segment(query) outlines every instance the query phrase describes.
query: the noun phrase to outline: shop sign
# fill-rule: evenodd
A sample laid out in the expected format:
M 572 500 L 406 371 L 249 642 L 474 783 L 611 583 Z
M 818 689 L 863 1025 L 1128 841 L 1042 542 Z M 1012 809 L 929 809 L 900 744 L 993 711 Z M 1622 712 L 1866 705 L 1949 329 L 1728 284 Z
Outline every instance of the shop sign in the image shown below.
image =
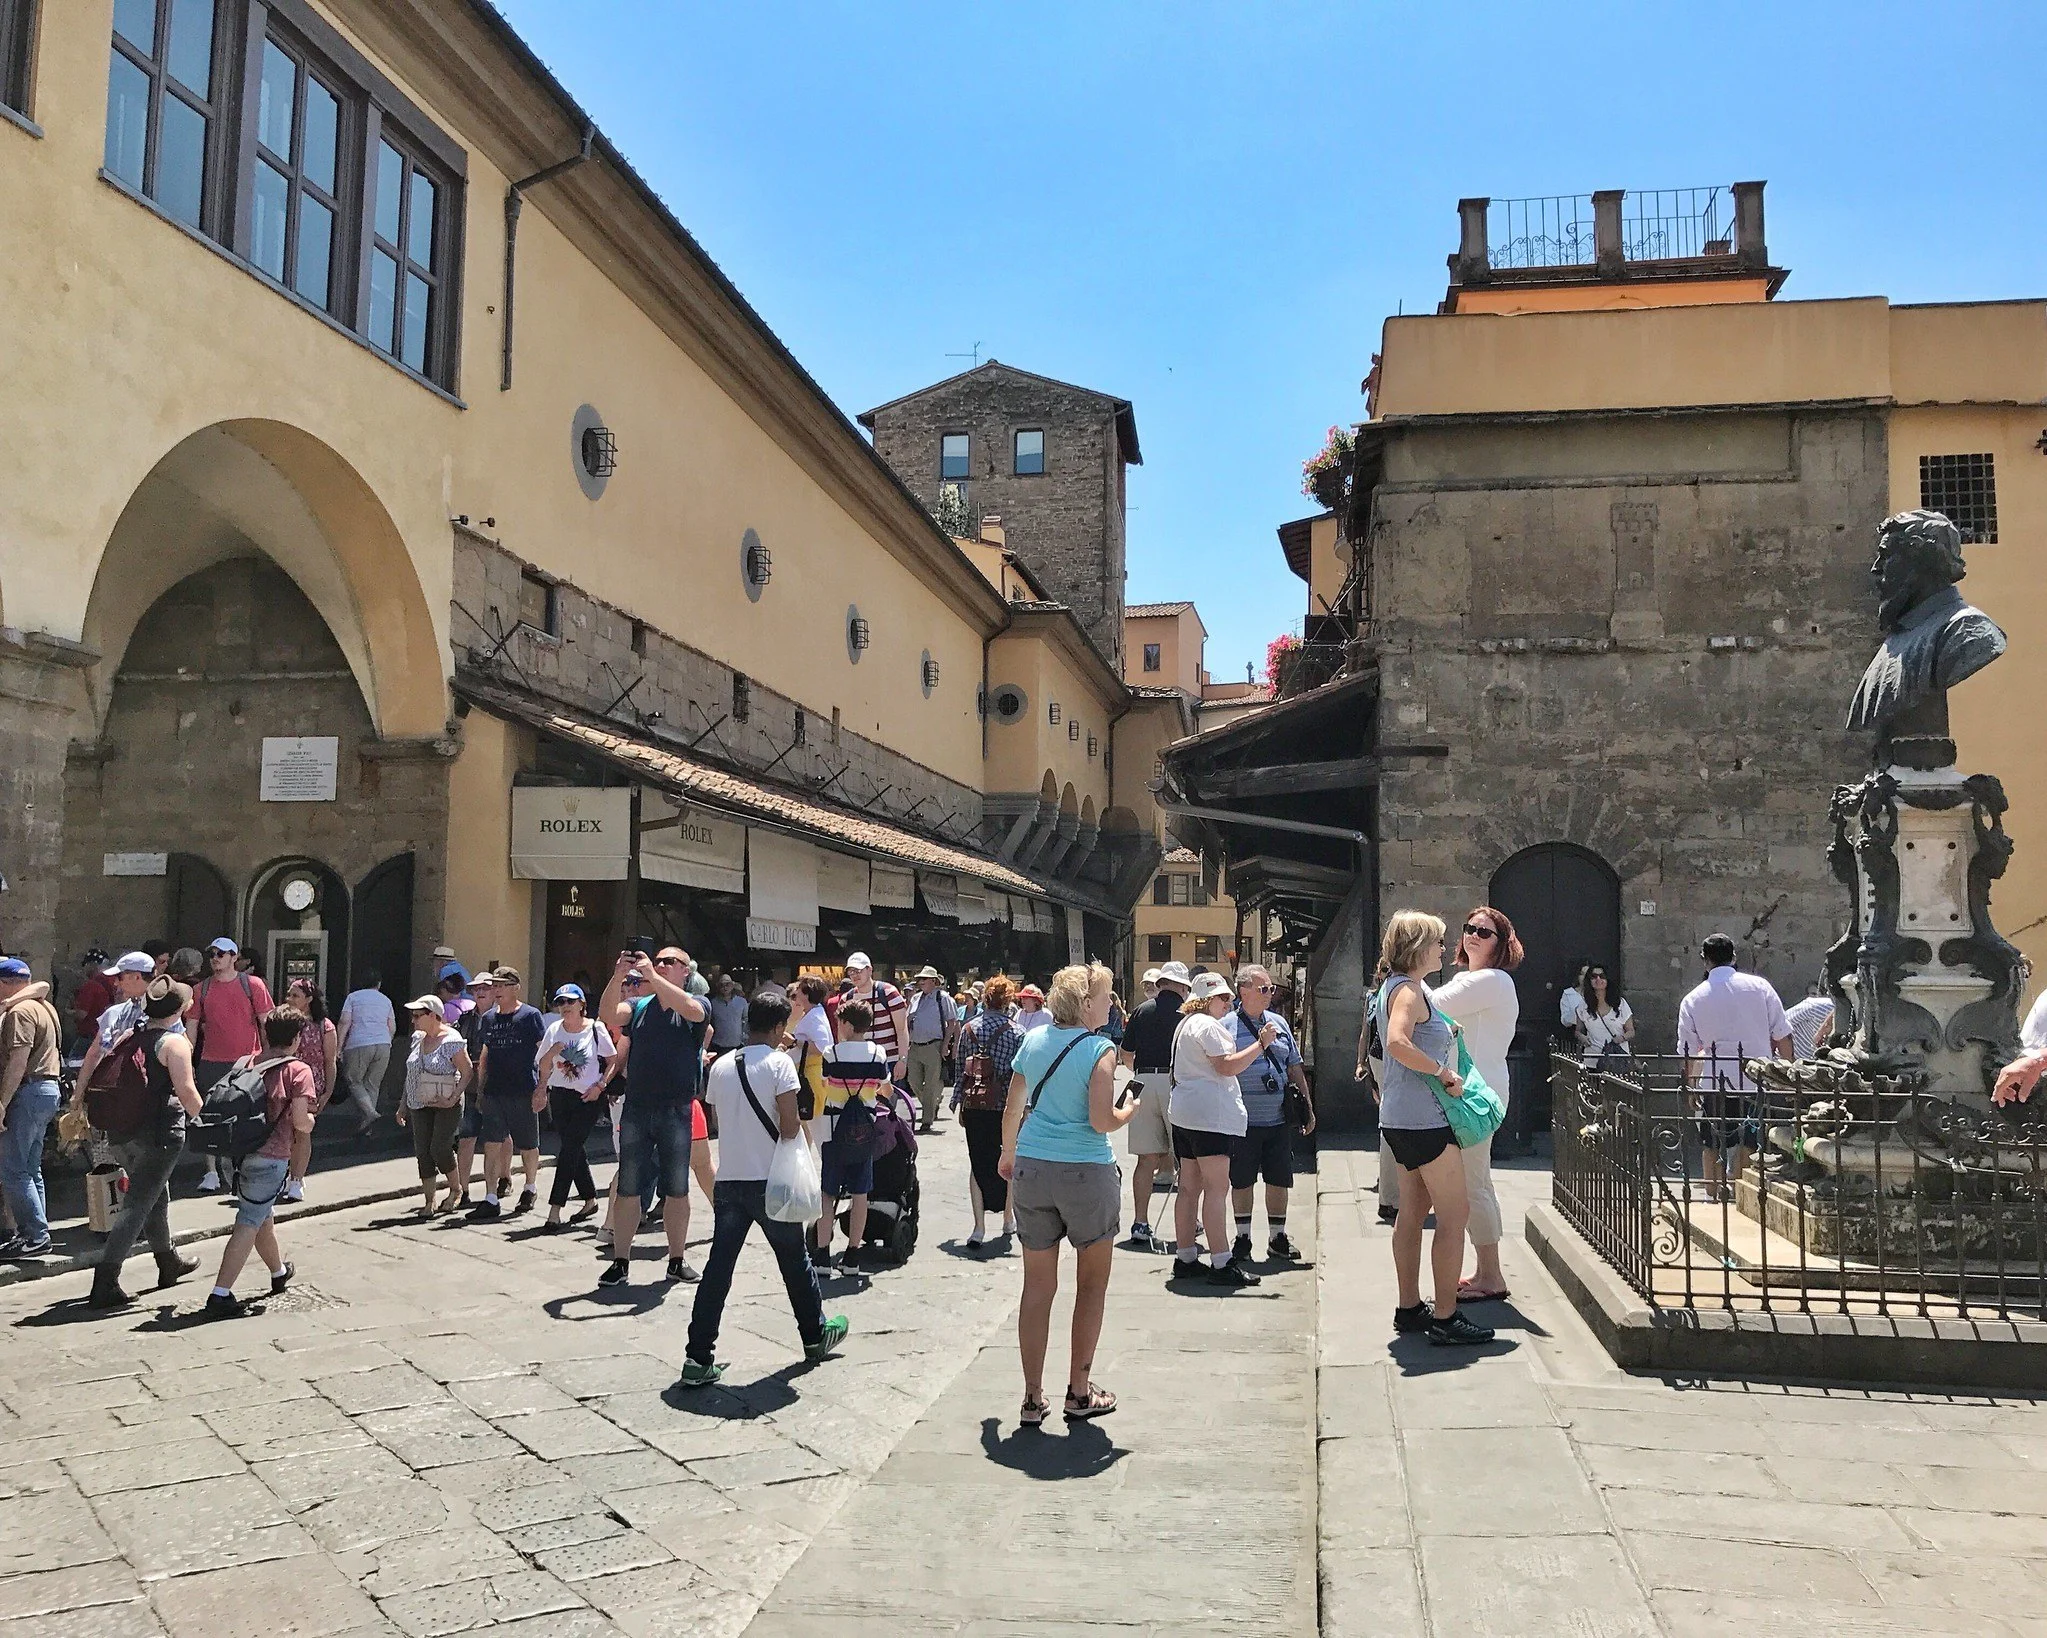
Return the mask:
M 916 901 L 916 876 L 914 871 L 876 863 L 871 866 L 871 902 L 874 909 L 914 909 Z
M 168 854 L 163 852 L 105 852 L 103 856 L 102 875 L 108 877 L 161 877 L 168 875 Z
M 1064 910 L 1069 964 L 1077 965 L 1085 963 L 1084 926 L 1082 911 L 1068 905 Z
M 512 791 L 510 874 L 517 879 L 585 881 L 626 879 L 628 870 L 631 792 L 626 788 L 515 786 Z
M 818 856 L 818 902 L 821 907 L 864 915 L 870 913 L 872 906 L 869 860 L 825 850 L 820 850 Z
M 816 925 L 749 916 L 746 921 L 748 946 L 755 950 L 792 952 L 810 952 L 816 950 Z
M 736 819 L 699 808 L 686 808 L 671 817 L 647 819 L 651 806 L 644 796 L 639 840 L 640 870 L 644 879 L 705 890 L 738 893 L 745 890 L 747 828 Z
M 957 918 L 959 893 L 958 878 L 953 874 L 918 871 L 916 875 L 916 885 L 924 900 L 926 910 L 931 914 Z
M 337 794 L 338 737 L 265 737 L 261 742 L 259 800 L 265 802 L 333 802 Z

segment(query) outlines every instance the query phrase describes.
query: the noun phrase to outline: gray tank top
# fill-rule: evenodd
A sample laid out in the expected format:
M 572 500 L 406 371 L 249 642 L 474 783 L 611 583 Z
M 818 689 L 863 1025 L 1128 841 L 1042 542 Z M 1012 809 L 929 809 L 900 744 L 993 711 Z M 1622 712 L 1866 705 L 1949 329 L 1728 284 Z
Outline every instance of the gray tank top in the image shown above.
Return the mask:
M 1423 1130 L 1447 1127 L 1448 1122 L 1439 1102 L 1432 1079 L 1405 1066 L 1388 1052 L 1384 1059 L 1385 1072 L 1380 1091 L 1380 1126 L 1400 1130 Z M 1428 1008 L 1428 1017 L 1411 1030 L 1413 1046 L 1440 1062 L 1454 1062 L 1454 1044 L 1450 1024 L 1428 998 L 1427 986 L 1418 986 Z M 1376 996 L 1382 1038 L 1387 1036 L 1391 999 L 1398 986 L 1416 981 L 1399 975 L 1389 978 Z

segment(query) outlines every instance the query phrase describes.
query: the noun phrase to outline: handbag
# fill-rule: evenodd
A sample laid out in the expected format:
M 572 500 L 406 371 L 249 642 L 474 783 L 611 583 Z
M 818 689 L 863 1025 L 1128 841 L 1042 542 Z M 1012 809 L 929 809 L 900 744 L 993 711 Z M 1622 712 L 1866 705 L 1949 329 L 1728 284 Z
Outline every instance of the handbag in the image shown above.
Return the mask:
M 1007 1100 L 1007 1086 L 998 1085 L 992 1056 L 984 1051 L 974 1051 L 967 1056 L 960 1082 L 960 1103 L 963 1110 L 977 1112 L 1001 1112 Z M 985 1045 L 990 1030 L 973 1031 L 973 1045 Z
M 1441 1078 L 1432 1075 L 1427 1077 L 1443 1110 L 1454 1138 L 1460 1148 L 1474 1147 L 1492 1137 L 1501 1127 L 1505 1119 L 1506 1105 L 1504 1098 L 1486 1083 L 1475 1067 L 1464 1038 L 1463 1028 L 1453 1020 L 1451 1026 L 1458 1053 L 1458 1066 L 1463 1088 L 1462 1095 L 1451 1096 Z

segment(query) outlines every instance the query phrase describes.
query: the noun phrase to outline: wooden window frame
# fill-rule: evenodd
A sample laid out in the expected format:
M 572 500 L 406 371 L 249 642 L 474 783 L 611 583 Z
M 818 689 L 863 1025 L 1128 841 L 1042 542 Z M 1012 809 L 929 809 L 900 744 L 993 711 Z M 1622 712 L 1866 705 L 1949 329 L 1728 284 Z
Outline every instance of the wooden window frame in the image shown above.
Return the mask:
M 142 174 L 137 182 L 119 181 L 135 189 L 173 219 L 218 242 L 225 242 L 230 190 L 227 184 L 231 153 L 230 132 L 240 92 L 231 43 L 234 37 L 233 0 L 214 0 L 208 97 L 202 98 L 168 71 L 171 12 L 178 0 L 150 0 L 154 7 L 154 51 L 147 55 L 116 28 L 110 27 L 108 112 L 111 116 L 112 61 L 119 57 L 143 74 L 148 84 Z M 159 191 L 163 102 L 167 94 L 201 116 L 206 125 L 198 221 L 188 221 L 162 202 Z
M 37 0 L 0 0 L 0 105 L 27 119 L 32 117 L 35 48 L 38 35 Z

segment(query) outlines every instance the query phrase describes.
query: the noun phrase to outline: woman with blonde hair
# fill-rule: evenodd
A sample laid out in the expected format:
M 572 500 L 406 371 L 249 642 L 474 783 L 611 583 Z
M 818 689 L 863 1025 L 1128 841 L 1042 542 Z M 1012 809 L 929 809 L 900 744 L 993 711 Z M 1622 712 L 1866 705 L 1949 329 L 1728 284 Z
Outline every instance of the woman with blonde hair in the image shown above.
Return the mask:
M 985 1213 L 999 1213 L 1004 1239 L 1015 1234 L 1015 1221 L 1009 1205 L 1009 1187 L 999 1168 L 1002 1154 L 1004 1113 L 1013 1065 L 1024 1038 L 1007 1012 L 1015 985 L 1005 974 L 995 974 L 982 989 L 983 1007 L 962 1026 L 956 1051 L 957 1071 L 952 1103 L 959 1116 L 970 1163 L 970 1204 L 974 1220 L 966 1244 L 977 1249 L 985 1243 Z
M 1380 1099 L 1381 1140 L 1402 1169 L 1399 1210 L 1392 1237 L 1399 1294 L 1394 1320 L 1398 1332 L 1426 1332 L 1434 1345 L 1467 1345 L 1491 1342 L 1493 1330 L 1473 1324 L 1458 1311 L 1457 1301 L 1469 1207 L 1463 1163 L 1438 1095 L 1462 1095 L 1454 1028 L 1430 997 L 1422 976 L 1440 967 L 1446 931 L 1444 921 L 1423 911 L 1396 911 L 1385 931 L 1371 1004 L 1378 1014 L 1385 1052 Z M 1433 1208 L 1436 1224 L 1432 1246 L 1433 1308 L 1420 1297 L 1421 1244 L 1425 1220 Z
M 1108 1136 L 1129 1122 L 1132 1104 L 1115 1099 L 1116 1048 L 1098 1032 L 1107 1022 L 1113 979 L 1107 967 L 1096 963 L 1065 967 L 1055 975 L 1047 1001 L 1051 1022 L 1025 1035 L 1015 1057 L 1004 1114 L 1000 1176 L 1011 1184 L 1011 1203 L 1024 1251 L 1024 1285 L 1018 1324 L 1025 1394 L 1019 1422 L 1025 1427 L 1040 1427 L 1051 1410 L 1042 1386 L 1062 1237 L 1076 1250 L 1076 1287 L 1064 1415 L 1069 1423 L 1101 1416 L 1116 1409 L 1115 1396 L 1092 1382 L 1091 1367 L 1101 1329 L 1120 1211 L 1120 1179 Z

